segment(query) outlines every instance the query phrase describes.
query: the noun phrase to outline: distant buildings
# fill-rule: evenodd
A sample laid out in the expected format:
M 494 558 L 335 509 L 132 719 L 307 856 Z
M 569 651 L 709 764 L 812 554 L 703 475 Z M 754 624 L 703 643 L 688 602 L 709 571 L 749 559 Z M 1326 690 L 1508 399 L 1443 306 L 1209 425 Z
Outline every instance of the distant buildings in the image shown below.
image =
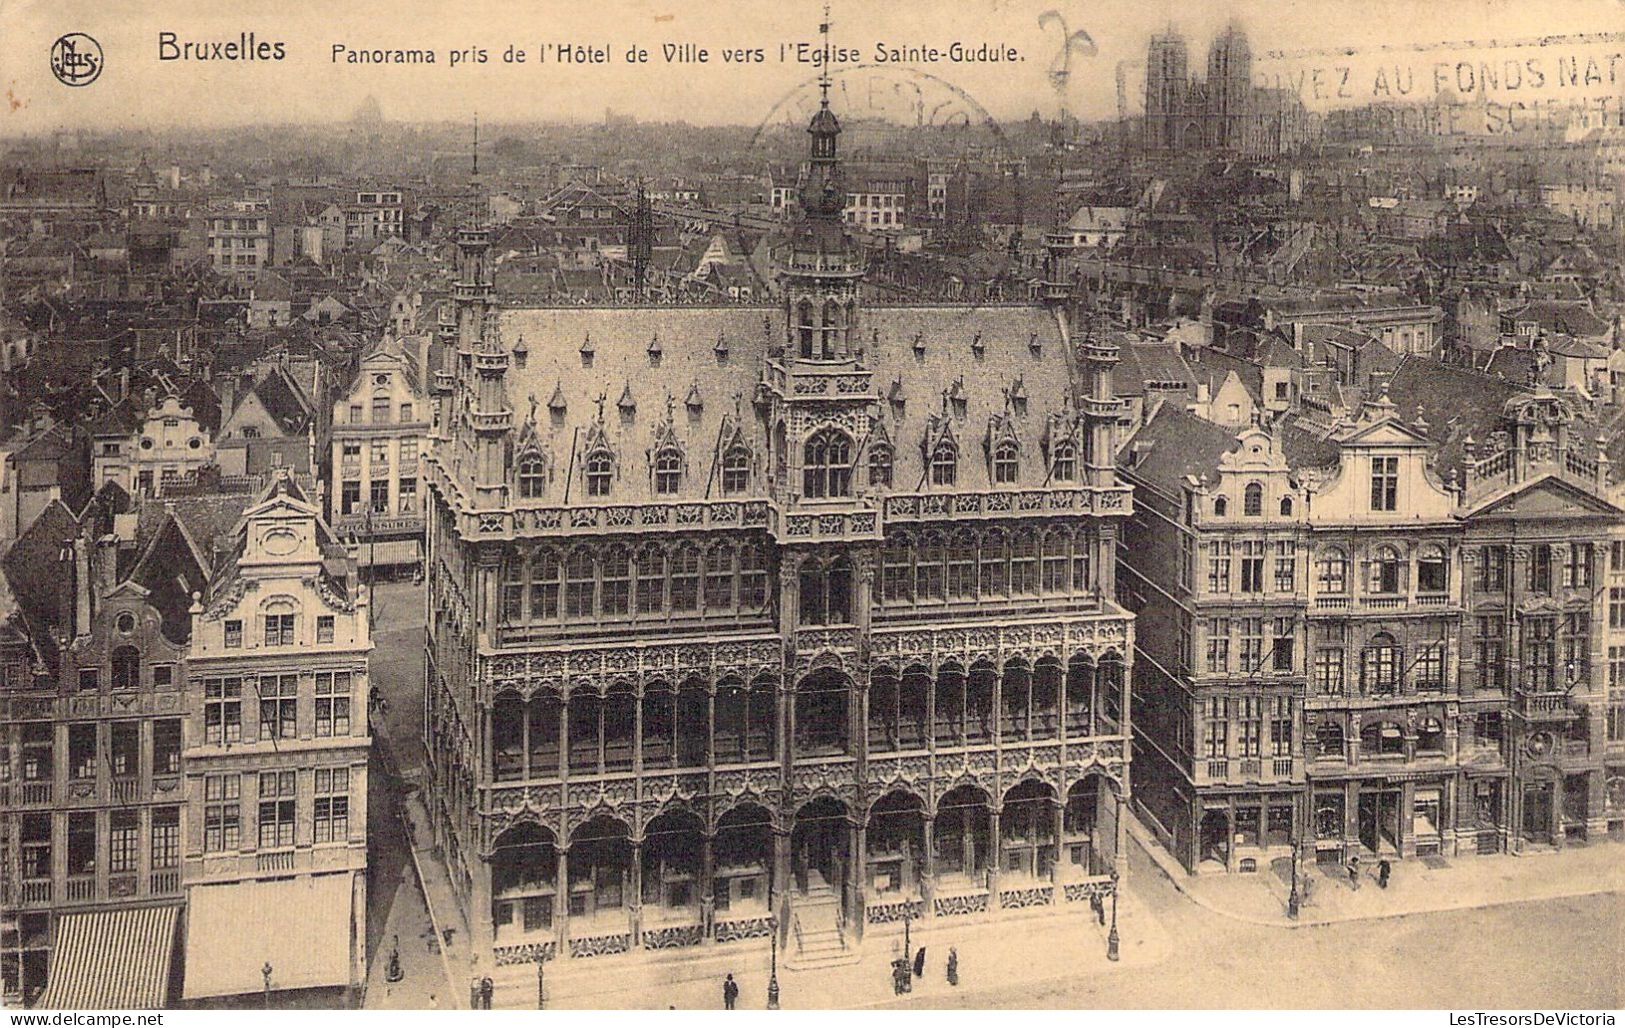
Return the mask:
M 1174 30 L 1153 36 L 1148 47 L 1142 144 L 1150 150 L 1227 150 L 1266 157 L 1291 152 L 1311 138 L 1312 126 L 1310 115 L 1294 92 L 1256 87 L 1252 81 L 1252 56 L 1247 38 L 1238 26 L 1231 24 L 1214 40 L 1208 55 L 1206 80 L 1197 79 L 1189 70 L 1186 41 Z

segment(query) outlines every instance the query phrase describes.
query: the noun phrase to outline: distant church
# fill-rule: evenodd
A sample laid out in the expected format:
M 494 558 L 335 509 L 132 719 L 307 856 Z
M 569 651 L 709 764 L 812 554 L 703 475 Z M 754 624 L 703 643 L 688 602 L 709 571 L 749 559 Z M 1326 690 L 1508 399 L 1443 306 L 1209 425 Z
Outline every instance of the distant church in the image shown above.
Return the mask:
M 1153 36 L 1148 47 L 1143 141 L 1149 150 L 1223 149 L 1258 156 L 1274 156 L 1288 151 L 1308 140 L 1311 119 L 1300 100 L 1289 90 L 1256 88 L 1252 81 L 1252 56 L 1246 36 L 1233 22 L 1214 41 L 1208 53 L 1206 81 L 1197 80 L 1188 74 L 1188 50 L 1184 38 L 1172 29 Z

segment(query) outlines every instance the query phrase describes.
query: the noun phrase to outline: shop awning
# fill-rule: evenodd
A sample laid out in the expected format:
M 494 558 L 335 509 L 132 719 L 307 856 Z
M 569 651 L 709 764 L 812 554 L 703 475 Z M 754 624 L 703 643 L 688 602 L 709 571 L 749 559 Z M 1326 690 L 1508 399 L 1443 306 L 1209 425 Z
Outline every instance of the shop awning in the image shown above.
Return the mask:
M 422 544 L 419 538 L 356 543 L 351 548 L 359 565 L 366 566 L 371 565 L 378 566 L 422 563 Z
M 160 1009 L 167 1005 L 172 953 L 179 905 L 168 905 L 68 914 L 59 918 L 55 944 L 52 948 L 46 988 L 34 1005 L 40 1009 Z
M 344 872 L 291 878 L 192 887 L 189 897 L 184 998 L 189 999 L 260 992 L 264 988 L 263 965 L 271 965 L 270 987 L 277 991 L 347 985 L 351 983 L 352 873 Z

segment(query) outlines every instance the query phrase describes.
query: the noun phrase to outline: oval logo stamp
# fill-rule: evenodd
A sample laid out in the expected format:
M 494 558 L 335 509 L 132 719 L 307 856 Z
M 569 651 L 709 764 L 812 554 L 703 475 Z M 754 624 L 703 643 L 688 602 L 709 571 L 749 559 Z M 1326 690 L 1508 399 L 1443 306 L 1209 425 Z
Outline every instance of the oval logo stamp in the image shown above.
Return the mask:
M 84 33 L 75 32 L 61 35 L 53 44 L 50 53 L 51 70 L 56 78 L 65 85 L 76 87 L 88 86 L 98 78 L 104 66 L 104 58 L 101 46 L 94 38 Z

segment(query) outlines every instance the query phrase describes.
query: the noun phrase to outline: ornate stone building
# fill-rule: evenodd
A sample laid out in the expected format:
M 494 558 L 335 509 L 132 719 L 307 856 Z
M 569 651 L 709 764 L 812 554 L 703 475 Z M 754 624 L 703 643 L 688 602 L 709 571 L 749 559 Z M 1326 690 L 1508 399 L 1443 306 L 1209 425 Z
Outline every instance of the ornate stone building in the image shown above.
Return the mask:
M 837 119 L 825 103 L 809 125 L 812 149 L 797 222 L 777 254 L 784 301 L 776 308 L 497 308 L 483 229 L 461 231 L 455 322 L 433 381 L 435 440 L 425 460 L 428 594 L 426 724 L 432 816 L 484 964 L 727 942 L 779 932 L 788 960 L 844 959 L 871 925 L 913 917 L 994 916 L 999 909 L 1085 901 L 1122 871 L 1132 621 L 1113 601 L 1117 527 L 1132 505 L 1113 468 L 1113 347 L 1077 341 L 1060 309 L 1034 305 L 862 306 L 863 261 L 843 226 Z

